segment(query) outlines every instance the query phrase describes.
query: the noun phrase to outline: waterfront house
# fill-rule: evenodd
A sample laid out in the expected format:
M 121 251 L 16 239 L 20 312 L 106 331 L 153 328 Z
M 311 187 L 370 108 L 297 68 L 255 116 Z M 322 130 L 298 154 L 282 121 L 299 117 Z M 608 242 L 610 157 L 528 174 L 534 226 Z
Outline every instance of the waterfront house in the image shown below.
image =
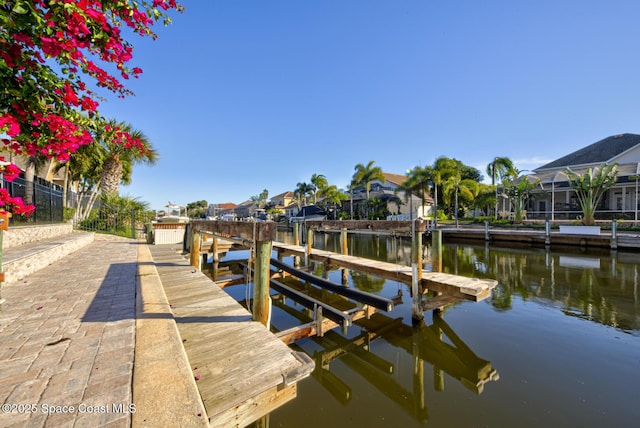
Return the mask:
M 426 195 L 424 207 L 421 198 L 417 195 L 406 195 L 403 190 L 398 190 L 399 186 L 408 178 L 404 175 L 384 172 L 385 181 L 375 180 L 371 182 L 369 196 L 371 198 L 376 198 L 382 201 L 391 215 L 398 215 L 410 218 L 427 217 L 433 204 L 432 198 Z M 351 208 L 349 204 L 353 203 L 353 209 L 354 215 L 365 212 L 364 204 L 367 199 L 366 189 L 362 185 L 353 189 L 351 197 L 342 203 L 342 209 L 349 214 Z M 429 191 L 428 186 L 425 186 L 427 194 Z
M 254 201 L 248 200 L 240 204 L 235 208 L 235 212 L 236 216 L 240 219 L 247 219 L 253 216 L 254 212 L 259 208 L 258 204 Z
M 283 193 L 276 195 L 270 198 L 269 208 L 277 210 L 283 215 L 288 218 L 293 216 L 297 213 L 298 209 L 296 198 L 294 192 L 288 191 Z
M 214 204 L 210 204 L 207 210 L 206 214 L 207 218 L 217 219 L 222 218 L 223 215 L 235 215 L 235 210 L 238 206 L 234 203 L 228 202 L 229 203 Z
M 527 176 L 531 179 L 539 180 L 540 186 L 533 191 L 527 207 L 527 218 L 557 220 L 575 220 L 581 217 L 581 209 L 575 193 L 571 188 L 564 171 L 568 167 L 580 175 L 590 168 L 598 167 L 604 164 L 618 163 L 618 175 L 616 184 L 604 194 L 596 212 L 596 219 L 606 220 L 613 219 L 638 221 L 638 191 L 640 168 L 640 135 L 627 133 L 608 137 L 542 166 L 534 170 L 534 174 Z

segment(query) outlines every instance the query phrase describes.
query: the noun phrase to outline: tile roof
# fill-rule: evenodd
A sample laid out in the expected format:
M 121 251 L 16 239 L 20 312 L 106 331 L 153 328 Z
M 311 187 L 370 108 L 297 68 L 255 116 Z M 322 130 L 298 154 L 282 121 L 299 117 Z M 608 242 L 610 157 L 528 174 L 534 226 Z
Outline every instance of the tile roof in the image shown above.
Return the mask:
M 385 177 L 386 181 L 399 186 L 400 185 L 406 180 L 407 180 L 407 176 L 404 175 L 385 172 L 382 173 Z
M 538 168 L 535 171 L 557 168 L 563 168 L 569 166 L 573 166 L 604 163 L 632 148 L 640 144 L 640 135 L 634 134 L 622 134 L 608 137 Z

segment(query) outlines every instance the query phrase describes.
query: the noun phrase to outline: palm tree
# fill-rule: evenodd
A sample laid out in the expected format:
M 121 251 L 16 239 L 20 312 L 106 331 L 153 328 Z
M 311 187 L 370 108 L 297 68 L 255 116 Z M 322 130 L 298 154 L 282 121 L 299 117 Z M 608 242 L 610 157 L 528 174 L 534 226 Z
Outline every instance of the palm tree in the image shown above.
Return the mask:
M 309 184 L 305 182 L 299 182 L 295 191 L 294 192 L 298 199 L 298 205 L 303 206 L 307 205 L 307 197 L 313 194 L 314 189 L 313 185 Z
M 27 205 L 31 205 L 35 203 L 34 196 L 34 186 L 35 178 L 37 174 L 39 169 L 44 165 L 47 159 L 43 156 L 38 154 L 28 157 L 27 161 L 24 175 L 25 181 L 25 188 L 24 203 Z
M 130 124 L 113 120 L 106 121 L 100 118 L 93 121 L 94 143 L 79 148 L 64 165 L 68 169 L 69 178 L 76 186 L 77 193 L 83 196 L 77 210 L 77 217 L 81 220 L 88 216 L 99 194 L 118 194 L 120 184 L 130 184 L 132 175 L 133 166 L 140 163 L 154 164 L 158 157 L 157 153 L 146 136 L 140 130 L 134 130 Z M 123 141 L 123 132 L 129 133 L 137 145 Z
M 456 166 L 456 161 L 446 157 L 440 157 L 435 160 L 433 166 L 426 166 L 426 174 L 431 177 L 431 181 L 434 187 L 434 227 L 437 227 L 438 191 L 439 187 L 443 185 L 445 180 L 451 175 Z
M 520 176 L 521 171 L 515 168 L 508 176 L 504 178 L 504 182 L 507 193 L 513 200 L 515 213 L 514 222 L 518 224 L 522 223 L 522 212 L 524 205 L 525 207 L 532 191 L 541 181 L 533 176 L 524 175 Z
M 263 208 L 266 204 L 268 199 L 268 195 L 269 193 L 267 189 L 264 189 L 259 195 L 255 195 L 250 197 L 250 200 L 256 204 L 257 208 Z
M 93 205 L 91 200 L 95 201 L 98 195 L 98 186 L 101 173 L 104 151 L 96 144 L 90 144 L 79 147 L 77 151 L 72 153 L 67 161 L 63 162 L 57 162 L 54 168 L 56 173 L 64 168 L 63 199 L 63 207 L 69 207 L 73 205 L 68 202 L 66 196 L 72 187 L 76 196 L 75 204 L 77 213 L 84 212 L 87 206 L 89 211 Z
M 337 211 L 337 205 L 343 203 L 341 202 L 349 198 L 346 194 L 338 190 L 337 186 L 332 185 L 324 188 L 321 192 L 325 206 L 325 210 L 330 203 L 334 207 L 334 211 Z
M 109 193 L 118 194 L 120 184 L 130 184 L 133 166 L 140 163 L 153 164 L 157 161 L 158 155 L 145 134 L 133 128 L 130 124 L 123 122 L 117 122 L 113 119 L 105 123 L 99 123 L 94 135 L 96 143 L 102 147 L 105 153 L 100 180 L 100 184 L 103 193 Z M 130 134 L 133 139 L 139 141 L 138 147 L 131 147 L 122 140 L 122 132 Z
M 459 161 L 452 159 L 453 163 L 449 163 L 449 169 L 446 171 L 448 176 L 444 184 L 444 193 L 450 197 L 453 194 L 455 202 L 454 204 L 455 224 L 456 228 L 458 227 L 459 195 L 463 196 L 466 200 L 473 200 L 478 193 L 479 189 L 479 184 L 475 181 L 467 178 L 463 179 L 462 176 L 462 172 L 464 165 Z
M 314 173 L 311 178 L 311 183 L 313 187 L 313 191 L 314 203 L 317 203 L 317 196 L 328 186 L 328 182 L 325 176 L 321 174 L 316 174 Z
M 407 171 L 408 175 L 405 181 L 400 184 L 396 189 L 394 193 L 398 191 L 403 191 L 405 202 L 411 198 L 416 194 L 421 198 L 423 206 L 425 203 L 425 196 L 424 187 L 426 183 L 425 176 L 425 169 L 418 166 L 415 166 L 413 170 Z M 410 209 L 410 218 L 413 219 L 413 211 Z
M 353 176 L 353 181 L 357 186 L 361 185 L 365 187 L 367 198 L 368 200 L 370 196 L 370 192 L 371 182 L 378 180 L 382 182 L 387 181 L 380 167 L 373 167 L 375 161 L 371 160 L 366 166 L 362 164 L 357 164 L 355 167 L 355 172 Z
M 513 163 L 509 158 L 505 157 L 495 157 L 493 161 L 487 165 L 487 173 L 491 178 L 492 182 L 491 183 L 495 188 L 495 210 L 494 215 L 497 220 L 498 208 L 498 191 L 496 181 L 499 177 L 501 181 L 506 177 L 514 173 L 515 167 Z
M 599 167 L 593 168 L 589 168 L 582 174 L 578 174 L 569 168 L 566 168 L 565 173 L 571 186 L 576 193 L 583 212 L 582 224 L 587 225 L 591 225 L 595 224 L 595 213 L 597 206 L 605 192 L 613 186 L 617 182 L 618 166 L 615 162 L 614 164 L 603 164 Z
M 408 172 L 408 177 L 398 188 L 417 195 L 422 199 L 422 205 L 425 205 L 427 196 L 426 190 L 428 186 L 428 184 L 432 182 L 432 177 L 431 175 L 432 171 L 430 167 L 423 167 L 417 166 Z

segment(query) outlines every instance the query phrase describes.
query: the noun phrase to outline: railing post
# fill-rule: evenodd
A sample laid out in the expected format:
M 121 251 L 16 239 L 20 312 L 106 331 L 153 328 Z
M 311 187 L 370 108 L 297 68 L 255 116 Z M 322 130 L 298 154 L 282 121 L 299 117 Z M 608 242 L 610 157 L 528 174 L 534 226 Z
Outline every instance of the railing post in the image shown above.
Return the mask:
M 132 233 L 132 239 L 134 239 L 135 240 L 137 238 L 136 233 L 136 224 L 135 213 L 135 209 L 132 209 L 131 212 Z
M 53 191 L 52 184 L 50 184 L 48 188 L 49 188 L 49 212 L 50 222 L 53 223 Z

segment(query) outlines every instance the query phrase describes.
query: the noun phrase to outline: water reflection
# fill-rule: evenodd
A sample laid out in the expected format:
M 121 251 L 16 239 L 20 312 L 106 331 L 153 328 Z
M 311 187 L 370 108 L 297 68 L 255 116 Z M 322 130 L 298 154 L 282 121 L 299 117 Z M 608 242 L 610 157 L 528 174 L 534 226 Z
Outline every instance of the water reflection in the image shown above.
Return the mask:
M 428 422 L 428 411 L 425 399 L 425 364 L 431 365 L 433 373 L 433 390 L 445 391 L 445 374 L 454 379 L 476 394 L 481 394 L 487 382 L 499 380 L 498 374 L 489 361 L 478 357 L 473 351 L 438 314 L 434 313 L 431 325 L 424 323 L 414 326 L 405 325 L 402 318 L 393 318 L 377 312 L 369 318 L 355 321 L 360 333 L 348 338 L 334 331 L 326 332 L 323 337 L 312 337 L 313 349 L 304 343 L 291 346 L 307 353 L 317 362 L 312 376 L 333 398 L 342 404 L 347 404 L 354 394 L 350 384 L 354 382 L 353 376 L 357 375 L 383 396 L 395 403 L 407 414 L 420 423 Z M 412 377 L 407 383 L 404 377 L 395 376 L 395 363 L 373 352 L 374 341 L 384 341 L 385 345 L 405 352 L 412 360 Z M 283 310 L 303 323 L 311 321 L 311 312 L 288 305 L 285 300 L 275 297 L 274 306 Z M 332 364 L 339 360 L 351 371 L 342 376 L 332 372 Z
M 444 247 L 445 272 L 469 276 L 484 276 L 497 279 L 500 283 L 493 292 L 491 303 L 496 309 L 503 310 L 511 309 L 513 295 L 517 295 L 526 300 L 534 299 L 539 303 L 557 306 L 567 315 L 579 317 L 630 332 L 640 330 L 640 309 L 638 291 L 639 281 L 637 255 L 631 253 L 605 252 L 596 250 L 553 252 L 543 250 L 504 248 L 463 244 L 452 244 Z

